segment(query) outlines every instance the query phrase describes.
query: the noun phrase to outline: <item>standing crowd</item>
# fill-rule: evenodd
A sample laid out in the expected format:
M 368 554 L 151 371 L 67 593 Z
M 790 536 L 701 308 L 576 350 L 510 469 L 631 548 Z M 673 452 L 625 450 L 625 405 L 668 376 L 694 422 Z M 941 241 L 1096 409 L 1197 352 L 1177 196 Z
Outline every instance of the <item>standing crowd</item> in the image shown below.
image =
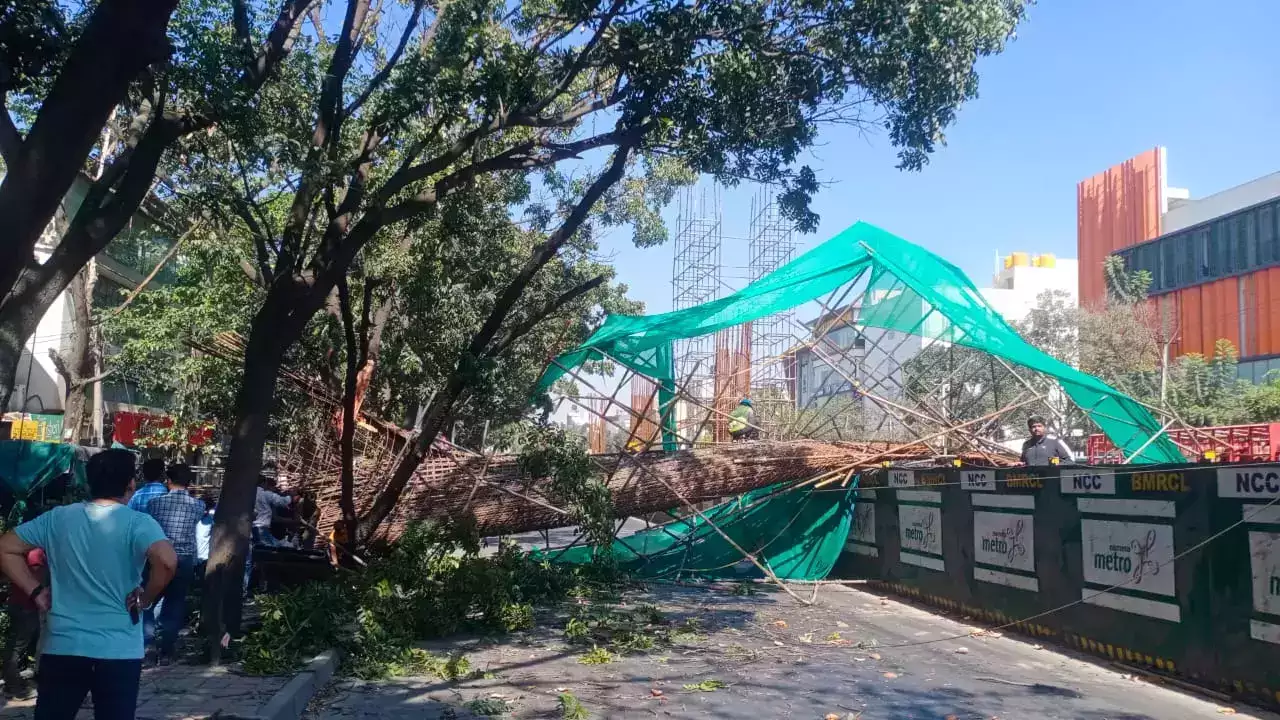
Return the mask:
M 30 696 L 31 688 L 20 675 L 20 659 L 31 651 L 37 656 L 35 720 L 72 720 L 90 692 L 96 719 L 121 720 L 134 718 L 143 663 L 169 664 L 175 658 L 179 634 L 186 625 L 188 592 L 201 580 L 209 554 L 214 510 L 212 497 L 196 498 L 190 492 L 195 473 L 185 464 L 167 465 L 160 459 L 147 460 L 142 467 L 143 485 L 135 489 L 136 457 L 129 450 L 111 449 L 90 457 L 86 468 L 90 500 L 54 508 L 0 536 L 0 570 L 10 579 L 10 622 L 3 659 L 3 678 L 8 696 Z M 292 507 L 299 498 L 273 493 L 264 478 L 257 492 L 253 530 L 255 543 L 273 543 L 269 530 L 273 510 Z M 251 565 L 246 563 L 246 592 Z

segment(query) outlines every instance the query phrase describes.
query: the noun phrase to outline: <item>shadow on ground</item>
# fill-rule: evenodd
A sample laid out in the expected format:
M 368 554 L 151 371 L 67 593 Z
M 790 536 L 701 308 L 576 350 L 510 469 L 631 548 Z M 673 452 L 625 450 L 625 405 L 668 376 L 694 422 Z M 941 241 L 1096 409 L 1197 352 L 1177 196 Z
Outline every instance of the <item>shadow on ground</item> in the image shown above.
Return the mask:
M 561 718 L 558 695 L 569 691 L 589 709 L 592 718 L 784 718 L 862 720 L 1033 718 L 1084 720 L 1174 720 L 1221 717 L 1215 704 L 1016 639 L 995 636 L 944 640 L 971 627 L 876 595 L 846 588 L 824 587 L 815 606 L 802 606 L 782 593 L 767 592 L 743 597 L 707 587 L 652 585 L 647 592 L 626 594 L 624 607 L 646 602 L 660 607 L 674 626 L 696 618 L 700 633 L 647 653 L 623 656 L 605 665 L 580 664 L 584 648 L 564 642 L 564 612 L 546 614 L 534 631 L 501 638 L 468 637 L 426 644 L 427 649 L 442 654 L 465 653 L 475 668 L 492 673 L 492 678 L 452 683 L 421 677 L 375 682 L 339 681 L 308 713 L 315 720 L 350 718 L 480 718 L 467 703 L 502 701 L 513 718 Z M 1234 717 L 1276 718 L 1242 709 Z

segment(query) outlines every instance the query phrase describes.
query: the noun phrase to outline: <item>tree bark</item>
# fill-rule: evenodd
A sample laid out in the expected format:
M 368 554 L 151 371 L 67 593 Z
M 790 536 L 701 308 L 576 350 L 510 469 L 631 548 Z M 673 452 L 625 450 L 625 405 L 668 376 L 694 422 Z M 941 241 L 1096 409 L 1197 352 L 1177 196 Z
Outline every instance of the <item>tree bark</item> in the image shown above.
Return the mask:
M 354 439 L 357 420 L 357 397 L 360 393 L 359 382 L 360 368 L 363 362 L 357 340 L 354 316 L 352 311 L 348 284 L 344 279 L 338 286 L 346 349 L 340 442 L 341 469 L 340 476 L 340 494 L 339 503 L 342 516 L 342 536 L 349 539 L 354 537 L 357 523 L 354 495 L 355 472 L 354 467 Z M 367 320 L 369 294 L 366 293 L 364 315 Z
M 436 393 L 429 404 L 422 423 L 422 430 L 416 443 L 408 449 L 385 486 L 375 497 L 369 509 L 359 521 L 357 534 L 354 540 L 357 548 L 374 536 L 380 526 L 391 513 L 408 483 L 424 459 L 440 431 L 452 417 L 454 404 L 461 395 L 465 385 L 463 372 L 455 371 L 448 379 L 445 387 Z
M 16 375 L 24 341 L 27 334 L 17 324 L 0 322 L 0 412 L 9 408 L 17 380 Z
M 608 166 L 590 185 L 559 227 L 535 248 L 520 270 L 499 295 L 491 312 L 471 340 L 442 389 L 437 392 L 429 406 L 423 428 L 415 445 L 403 458 L 360 522 L 357 542 L 362 543 L 373 535 L 390 514 L 440 431 L 452 417 L 455 405 L 465 389 L 475 364 L 487 357 L 507 347 L 519 337 L 516 333 L 530 331 L 535 323 L 521 323 L 500 337 L 502 329 L 528 285 L 538 273 L 578 231 L 594 206 L 606 192 L 623 178 L 628 160 L 636 139 L 619 143 Z
M 44 101 L 27 138 L 23 141 L 18 162 L 10 163 L 0 188 L 0 216 L 6 219 L 0 226 L 0 297 L 9 293 L 19 275 L 33 263 L 32 256 L 36 243 L 83 166 L 111 111 L 124 99 L 130 84 L 146 67 L 167 57 L 170 50 L 166 30 L 177 0 L 105 0 L 98 5 Z
M 270 414 L 275 401 L 276 379 L 286 350 L 296 337 L 290 336 L 289 307 L 278 285 L 269 295 L 253 321 L 245 352 L 243 379 L 235 402 L 236 420 L 232 432 L 228 458 L 216 513 L 206 574 L 202 613 L 211 663 L 220 661 L 221 639 L 225 629 L 238 630 L 242 580 L 250 539 L 257 478 L 261 470 L 263 449 L 267 436 Z
M 125 96 L 130 84 L 146 67 L 170 55 L 166 29 L 177 0 L 105 0 L 99 3 L 45 100 L 26 140 L 12 136 L 5 144 L 7 172 L 0 186 L 0 265 L 0 406 L 6 405 L 12 393 L 23 341 L 32 333 L 39 319 L 80 269 L 122 230 L 150 191 L 161 158 L 170 145 L 183 135 L 213 126 L 218 117 L 199 113 L 139 114 L 132 123 L 144 129 L 125 152 L 103 165 L 103 176 L 92 185 L 69 232 L 57 232 L 60 241 L 44 265 L 34 262 L 34 246 L 83 166 L 93 142 L 111 112 Z M 259 91 L 274 69 L 291 50 L 306 11 L 316 0 L 286 0 L 264 43 L 245 68 L 238 83 L 247 100 Z
M 94 354 L 91 347 L 91 307 L 94 281 L 92 265 L 87 265 L 75 277 L 68 288 L 68 299 L 72 304 L 70 342 L 66 354 L 50 349 L 50 354 L 56 369 L 64 382 L 64 433 L 70 431 L 70 442 L 79 443 L 86 408 L 85 386 L 94 379 Z

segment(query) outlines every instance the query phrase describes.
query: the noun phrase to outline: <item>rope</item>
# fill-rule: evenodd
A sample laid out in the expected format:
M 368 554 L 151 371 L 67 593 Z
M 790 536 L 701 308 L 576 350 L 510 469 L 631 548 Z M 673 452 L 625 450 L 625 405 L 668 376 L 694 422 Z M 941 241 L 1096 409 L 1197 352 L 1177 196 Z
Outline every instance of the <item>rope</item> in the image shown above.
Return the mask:
M 922 485 L 860 487 L 858 491 L 875 490 L 899 491 L 904 490 L 908 491 L 929 490 L 936 488 L 962 486 L 966 484 L 963 480 L 959 482 L 933 483 Z M 1134 474 L 1136 472 L 1143 472 L 1141 465 L 1131 465 L 1116 470 L 1098 469 L 1094 474 L 1103 477 Z M 1239 468 L 1273 467 L 1280 466 L 1280 461 L 1224 464 L 1217 467 L 1234 469 Z M 994 478 L 989 481 L 995 484 L 1013 482 L 1024 482 L 1029 478 L 1022 477 L 1010 479 L 1006 478 Z M 846 488 L 825 489 L 819 488 L 814 492 L 845 492 Z M 1089 466 L 1078 466 L 1062 465 L 1061 468 L 1070 469 L 1083 469 L 1090 470 Z M 1029 479 L 1046 480 L 1053 480 L 1061 477 L 1043 476 L 1037 476 Z M 984 468 L 980 471 L 995 472 L 997 468 Z M 1027 466 L 1019 466 L 1014 468 L 998 468 L 1004 470 L 1024 468 Z M 958 468 L 945 468 L 949 470 Z

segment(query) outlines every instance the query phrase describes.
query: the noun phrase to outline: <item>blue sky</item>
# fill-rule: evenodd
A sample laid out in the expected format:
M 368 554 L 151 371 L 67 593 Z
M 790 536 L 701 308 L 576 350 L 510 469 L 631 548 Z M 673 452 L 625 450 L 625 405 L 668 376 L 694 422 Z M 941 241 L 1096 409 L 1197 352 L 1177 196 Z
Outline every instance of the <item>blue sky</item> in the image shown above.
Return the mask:
M 1275 31 L 1280 25 L 1280 0 L 1042 0 L 1004 53 L 980 63 L 980 97 L 966 105 L 948 133 L 948 142 L 919 174 L 895 170 L 895 153 L 885 137 L 838 129 L 827 130 L 807 161 L 828 183 L 813 205 L 823 218 L 818 232 L 799 238 L 802 251 L 860 220 L 870 221 L 936 252 L 962 267 L 979 286 L 988 284 L 997 252 L 1020 250 L 1075 258 L 1075 183 L 1141 151 L 1159 145 L 1167 147 L 1170 185 L 1189 188 L 1194 199 L 1280 169 L 1280 55 L 1275 52 Z M 619 277 L 650 313 L 670 310 L 672 245 L 642 250 L 632 247 L 627 231 L 617 231 L 603 243 L 602 251 L 616 263 Z M 723 202 L 725 233 L 746 237 L 752 189 L 728 191 Z M 724 264 L 745 265 L 745 241 L 725 244 Z M 675 207 L 666 213 L 674 228 Z

